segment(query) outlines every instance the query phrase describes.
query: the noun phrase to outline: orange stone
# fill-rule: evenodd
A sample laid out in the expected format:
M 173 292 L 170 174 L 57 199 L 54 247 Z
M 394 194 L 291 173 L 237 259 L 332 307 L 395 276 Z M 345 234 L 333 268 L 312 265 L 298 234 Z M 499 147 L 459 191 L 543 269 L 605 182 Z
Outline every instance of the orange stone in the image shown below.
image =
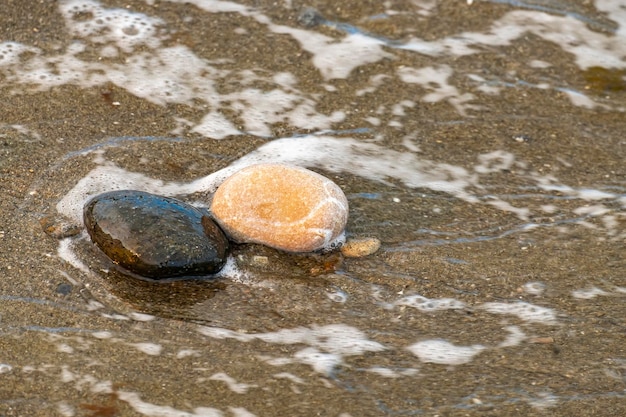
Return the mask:
M 310 252 L 326 247 L 338 238 L 344 230 L 348 216 L 348 202 L 342 190 L 331 180 L 310 170 L 295 166 L 275 163 L 252 165 L 237 172 L 225 180 L 217 190 L 213 198 L 211 209 L 214 218 L 232 240 L 242 243 L 256 243 L 291 252 Z

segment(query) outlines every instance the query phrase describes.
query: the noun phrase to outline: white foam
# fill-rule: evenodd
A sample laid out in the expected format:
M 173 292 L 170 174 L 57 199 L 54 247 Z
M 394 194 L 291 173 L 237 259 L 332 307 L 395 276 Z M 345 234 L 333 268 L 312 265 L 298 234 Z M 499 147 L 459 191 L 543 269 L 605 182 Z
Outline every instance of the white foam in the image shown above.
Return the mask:
M 232 135 L 237 135 L 242 133 L 239 129 L 235 128 L 233 124 L 228 120 L 218 111 L 212 111 L 207 113 L 199 123 L 193 127 L 192 131 L 209 138 L 218 139 L 222 139 Z
M 109 9 L 102 7 L 100 3 L 92 0 L 62 0 L 59 4 L 59 8 L 65 20 L 66 25 L 70 28 L 72 34 L 79 37 L 90 38 L 92 42 L 100 44 L 113 43 L 126 52 L 132 52 L 137 45 L 144 45 L 153 48 L 160 46 L 160 41 L 158 37 L 158 26 L 165 24 L 161 19 L 152 17 L 125 9 Z
M 383 83 L 385 80 L 390 78 L 390 76 L 386 74 L 378 74 L 370 77 L 369 86 L 356 92 L 356 96 L 363 96 L 363 95 L 375 92 Z
M 516 10 L 507 13 L 497 20 L 484 32 L 469 32 L 457 33 L 451 36 L 433 41 L 426 41 L 414 37 L 400 48 L 428 55 L 440 55 L 445 54 L 460 56 L 483 52 L 485 45 L 496 46 L 506 46 L 529 33 L 536 35 L 559 46 L 565 51 L 571 53 L 582 70 L 594 66 L 601 66 L 607 68 L 625 68 L 626 45 L 623 41 L 625 29 L 622 24 L 615 35 L 591 30 L 586 23 L 569 16 L 561 16 L 535 11 Z M 626 21 L 619 1 L 599 1 L 614 22 Z
M 224 417 L 223 412 L 215 408 L 203 407 L 196 407 L 193 412 L 189 412 L 176 409 L 170 406 L 163 406 L 150 403 L 142 400 L 140 395 L 136 392 L 120 391 L 116 391 L 116 395 L 118 399 L 127 402 L 137 413 L 151 417 Z
M 525 293 L 538 296 L 542 294 L 545 290 L 546 289 L 546 285 L 544 283 L 540 282 L 528 282 L 523 285 L 522 288 Z
M 515 157 L 512 153 L 501 150 L 498 150 L 478 155 L 479 164 L 474 167 L 475 171 L 481 174 L 497 173 L 511 169 L 515 161 Z
M 429 103 L 434 103 L 445 100 L 455 107 L 459 114 L 466 115 L 467 110 L 479 110 L 481 107 L 477 105 L 467 104 L 471 101 L 475 99 L 475 95 L 468 93 L 460 93 L 459 90 L 448 82 L 448 78 L 454 73 L 453 69 L 447 65 L 443 65 L 436 67 L 429 66 L 417 69 L 408 67 L 402 67 L 398 69 L 398 74 L 401 80 L 407 83 L 414 84 L 418 84 L 430 92 L 422 97 L 422 101 Z
M 151 321 L 157 318 L 153 315 L 142 313 L 137 312 L 133 312 L 129 314 L 130 318 L 136 321 L 145 322 Z
M 569 99 L 572 104 L 578 107 L 582 107 L 588 109 L 593 109 L 597 107 L 602 107 L 592 99 L 586 95 L 580 92 L 569 89 L 562 89 L 557 89 L 566 95 Z
M 109 380 L 100 380 L 90 374 L 81 375 L 80 373 L 72 371 L 67 365 L 63 365 L 61 369 L 61 375 L 60 379 L 64 383 L 74 382 L 74 387 L 77 391 L 82 392 L 86 389 L 97 394 L 110 394 L 115 392 L 116 398 L 127 403 L 137 414 L 152 417 L 223 417 L 226 415 L 220 410 L 215 408 L 199 406 L 190 411 L 180 410 L 170 406 L 164 406 L 150 403 L 141 399 L 141 395 L 136 392 L 117 390 L 113 390 L 113 383 Z M 254 417 L 254 415 L 244 408 L 240 407 L 227 407 L 234 417 Z M 60 407 L 64 410 L 71 411 L 70 407 Z M 224 380 L 218 375 L 217 380 Z
M 91 333 L 92 336 L 98 339 L 109 339 L 113 338 L 113 333 L 112 333 L 108 331 L 99 331 Z
M 431 363 L 451 365 L 459 365 L 469 363 L 473 357 L 485 349 L 483 345 L 461 346 L 457 346 L 444 340 L 436 339 L 422 341 L 407 347 L 407 349 L 417 356 L 422 362 Z
M 556 312 L 552 309 L 535 305 L 530 303 L 520 301 L 511 303 L 494 302 L 484 303 L 478 307 L 481 308 L 491 313 L 498 314 L 504 314 L 513 315 L 524 321 L 531 323 L 549 324 L 556 324 L 557 322 Z
M 291 381 L 292 382 L 299 384 L 304 384 L 305 382 L 303 379 L 297 376 L 287 372 L 283 372 L 272 375 L 276 378 L 283 379 L 287 379 Z
M 324 326 L 314 325 L 309 328 L 302 327 L 293 329 L 284 329 L 277 332 L 257 334 L 256 338 L 267 342 L 285 344 L 303 343 L 319 348 L 324 351 L 341 355 L 360 355 L 366 352 L 374 352 L 383 350 L 386 348 L 379 343 L 368 340 L 363 332 L 353 327 L 343 324 L 333 324 Z
M 146 354 L 153 356 L 157 356 L 161 354 L 163 347 L 158 344 L 146 342 L 140 343 L 134 343 L 128 344 L 135 348 L 139 351 Z
M 11 82 L 33 86 L 42 90 L 66 84 L 74 84 L 87 88 L 110 82 L 137 96 L 159 105 L 174 103 L 193 105 L 201 101 L 208 110 L 203 119 L 192 128 L 194 132 L 218 139 L 242 133 L 218 109 L 227 103 L 251 133 L 266 136 L 271 135 L 270 124 L 287 121 L 302 129 L 327 129 L 346 117 L 341 109 L 324 116 L 315 110 L 316 102 L 295 88 L 296 80 L 292 73 L 283 72 L 272 77 L 254 75 L 254 71 L 243 69 L 235 77 L 230 70 L 221 70 L 183 45 L 162 46 L 161 42 L 167 38 L 160 29 L 165 23 L 160 19 L 123 9 L 109 9 L 92 0 L 69 0 L 61 3 L 60 8 L 69 32 L 80 39 L 71 44 L 62 53 L 45 54 L 40 49 L 13 42 L 0 44 L 0 66 L 8 69 L 5 75 Z M 222 95 L 215 90 L 216 81 L 227 77 L 239 79 L 242 84 L 255 79 L 271 82 L 279 86 L 270 91 L 249 88 Z M 91 42 L 102 46 L 101 57 L 114 57 L 118 55 L 116 49 L 135 53 L 122 62 L 102 60 L 89 61 L 80 56 Z M 236 11 L 246 14 L 246 7 L 224 2 L 206 2 L 201 5 L 221 12 Z M 26 51 L 34 55 L 22 61 L 18 58 Z M 141 50 L 135 51 L 141 45 Z
M 198 326 L 198 331 L 202 334 L 209 337 L 217 339 L 224 339 L 231 338 L 243 342 L 247 342 L 255 339 L 255 334 L 250 334 L 244 333 L 222 328 L 214 327 L 202 326 Z
M 590 299 L 594 298 L 598 296 L 605 296 L 610 294 L 605 291 L 594 286 L 589 288 L 576 290 L 572 291 L 572 297 L 579 299 Z
M 200 333 L 213 338 L 232 338 L 244 342 L 256 339 L 275 344 L 303 344 L 309 346 L 297 352 L 290 358 L 265 358 L 267 363 L 278 366 L 294 363 L 301 363 L 309 365 L 316 371 L 325 375 L 331 374 L 336 366 L 342 364 L 344 356 L 362 355 L 368 352 L 375 352 L 387 349 L 382 344 L 368 340 L 363 332 L 353 327 L 342 324 L 333 324 L 324 326 L 313 325 L 309 328 L 303 327 L 288 329 L 282 329 L 276 332 L 249 334 L 225 329 L 203 326 L 197 327 Z
M 228 256 L 225 264 L 222 268 L 215 276 L 229 279 L 236 282 L 244 283 L 248 284 L 252 284 L 251 274 L 240 269 L 237 265 L 236 261 L 232 256 Z
M 176 357 L 178 359 L 180 359 L 192 356 L 200 356 L 201 352 L 193 349 L 182 349 L 177 352 Z
M 167 0 L 172 3 L 192 4 L 199 8 L 211 13 L 233 12 L 237 12 L 245 16 L 250 14 L 251 10 L 247 6 L 240 4 L 228 1 L 216 0 Z
M 62 401 L 57 404 L 57 411 L 64 417 L 73 417 L 76 415 L 76 411 L 73 406 L 64 401 Z
M 66 238 L 59 240 L 59 244 L 57 249 L 57 253 L 59 257 L 69 263 L 73 267 L 86 274 L 90 274 L 90 269 L 78 258 L 72 247 L 75 241 L 74 239 L 70 238 Z M 78 214 L 78 219 L 75 219 L 76 223 L 79 224 L 83 222 Z M 82 203 L 80 209 L 82 213 Z
M 507 335 L 506 339 L 497 345 L 498 348 L 517 346 L 526 339 L 525 333 L 517 326 L 506 326 L 504 330 L 507 330 L 509 334 Z
M 36 53 L 35 54 L 40 52 L 39 48 L 31 47 L 15 42 L 9 42 L 0 42 L 0 67 L 5 66 L 9 66 L 18 65 L 20 62 L 20 55 L 26 52 Z
M 398 371 L 393 369 L 382 367 L 372 367 L 365 370 L 369 372 L 388 378 L 396 378 L 406 376 L 413 376 L 418 374 L 420 370 L 413 368 L 408 368 L 401 370 L 403 371 Z
M 266 137 L 272 137 L 271 124 L 288 121 L 291 125 L 298 126 L 302 129 L 313 130 L 328 129 L 335 123 L 345 120 L 345 114 L 342 110 L 334 112 L 328 117 L 315 111 L 315 102 L 308 98 L 304 97 L 287 82 L 283 87 L 292 91 L 285 91 L 277 88 L 270 91 L 264 91 L 257 89 L 245 89 L 239 92 L 229 94 L 224 96 L 222 100 L 230 103 L 230 108 L 234 110 L 244 122 L 245 131 L 250 134 Z M 232 129 L 228 130 L 228 126 L 224 129 L 234 134 Z M 283 82 L 285 77 L 278 78 Z
M 324 375 L 332 375 L 335 368 L 343 363 L 341 355 L 330 353 L 322 352 L 317 349 L 312 347 L 308 347 L 297 352 L 293 355 L 294 362 L 309 365 L 317 372 Z
M 300 43 L 302 48 L 313 55 L 312 62 L 326 80 L 347 78 L 354 69 L 360 66 L 377 62 L 385 58 L 393 58 L 393 55 L 385 50 L 385 43 L 381 40 L 358 33 L 351 33 L 339 40 L 313 31 L 270 23 L 266 17 L 257 15 L 256 18 L 263 23 L 267 23 L 268 28 L 273 32 L 281 34 L 288 34 Z
M 455 299 L 449 298 L 431 299 L 418 295 L 412 295 L 401 298 L 394 303 L 397 306 L 407 306 L 419 309 L 420 311 L 427 312 L 431 312 L 443 310 L 458 309 L 465 308 L 465 303 Z

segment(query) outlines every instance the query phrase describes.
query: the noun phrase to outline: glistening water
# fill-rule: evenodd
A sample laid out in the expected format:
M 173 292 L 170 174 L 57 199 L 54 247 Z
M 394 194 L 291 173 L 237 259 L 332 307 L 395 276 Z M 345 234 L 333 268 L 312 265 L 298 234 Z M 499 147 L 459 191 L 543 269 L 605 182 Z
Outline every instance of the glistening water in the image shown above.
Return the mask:
M 0 416 L 340 416 L 623 416 L 626 412 L 626 10 L 621 0 L 563 1 L 437 0 L 339 1 L 101 0 L 0 0 Z M 81 209 L 89 196 L 115 189 L 135 189 L 179 198 L 205 208 L 217 184 L 235 170 L 260 161 L 293 163 L 328 176 L 344 190 L 351 206 L 346 236 L 380 238 L 381 250 L 368 258 L 343 258 L 339 253 L 292 255 L 257 245 L 236 245 L 225 269 L 213 279 L 155 284 L 121 275 L 92 245 L 82 226 Z

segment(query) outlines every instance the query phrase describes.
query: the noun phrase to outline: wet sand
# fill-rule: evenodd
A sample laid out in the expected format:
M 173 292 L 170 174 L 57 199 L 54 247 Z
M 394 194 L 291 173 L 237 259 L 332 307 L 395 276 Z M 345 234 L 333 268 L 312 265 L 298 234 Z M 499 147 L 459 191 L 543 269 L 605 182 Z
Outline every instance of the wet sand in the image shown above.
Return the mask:
M 339 253 L 291 255 L 256 245 L 236 245 L 232 254 L 241 276 L 155 285 L 123 276 L 85 238 L 61 236 L 74 244 L 75 254 L 93 272 L 83 273 L 59 255 L 60 238 L 45 234 L 42 218 L 58 230 L 63 222 L 55 204 L 97 165 L 98 156 L 126 170 L 170 182 L 187 183 L 217 171 L 276 138 L 316 132 L 282 122 L 270 124 L 270 136 L 245 134 L 214 140 L 188 130 L 173 134 L 181 119 L 198 120 L 204 115 L 201 104 L 154 104 L 110 83 L 89 87 L 66 85 L 40 91 L 0 75 L 0 245 L 0 414 L 8 416 L 187 415 L 269 416 L 488 415 L 618 416 L 626 414 L 626 282 L 624 198 L 626 194 L 624 84 L 596 83 L 559 47 L 529 34 L 507 46 L 463 57 L 430 57 L 406 51 L 356 69 L 348 79 L 323 80 L 296 42 L 286 35 L 269 34 L 258 22 L 235 13 L 196 13 L 193 22 L 184 21 L 193 5 L 112 1 L 101 3 L 161 17 L 172 33 L 169 42 L 185 44 L 206 60 L 233 59 L 224 67 L 250 64 L 269 73 L 287 70 L 298 76 L 298 88 L 307 95 L 321 94 L 320 84 L 332 84 L 339 92 L 317 102 L 317 110 L 325 115 L 344 108 L 346 117 L 332 126 L 336 138 L 350 138 L 406 153 L 405 137 L 413 137 L 417 158 L 472 170 L 482 163 L 480 187 L 467 186 L 478 199 L 474 204 L 447 192 L 408 186 L 395 176 L 382 183 L 348 172 L 314 168 L 340 185 L 351 202 L 347 236 L 375 236 L 383 242 L 380 251 L 366 258 L 343 258 Z M 464 115 L 447 100 L 431 103 L 420 99 L 425 93 L 392 75 L 374 95 L 357 95 L 378 74 L 395 74 L 399 68 L 429 65 L 452 65 L 455 86 L 470 89 L 471 81 L 459 74 L 476 73 L 557 84 L 582 91 L 608 108 L 575 107 L 563 91 L 516 86 L 482 97 Z M 0 38 L 36 46 L 50 53 L 71 40 L 53 3 L 6 1 L 0 16 Z M 512 7 L 484 3 L 471 7 L 441 4 L 435 17 L 410 29 L 435 39 L 463 30 L 481 31 Z M 362 17 L 381 12 L 376 6 L 343 3 L 343 7 L 315 4 L 325 18 L 356 24 L 383 37 L 400 39 L 409 33 L 410 18 L 367 20 Z M 462 365 L 423 362 L 408 348 L 420 340 L 439 340 L 480 350 Z M 616 197 L 584 201 L 565 192 L 539 189 L 532 178 L 552 176 L 577 189 L 602 189 Z M 254 2 L 253 6 L 279 24 L 295 26 L 301 4 L 290 7 Z M 406 296 L 457 300 L 455 308 L 416 308 Z M 245 27 L 247 44 L 226 29 L 219 45 L 203 41 L 203 33 L 236 26 Z M 481 162 L 479 156 L 498 150 L 514 154 L 517 163 Z M 526 222 L 518 214 L 487 203 L 493 200 L 533 209 Z M 545 56 L 552 65 L 544 71 L 532 70 L 522 63 Z M 520 314 L 498 313 L 498 303 L 508 305 L 523 302 Z M 404 99 L 416 103 L 399 116 L 388 110 Z M 312 30 L 341 39 L 342 33 L 324 24 Z M 377 116 L 379 125 L 366 125 L 363 113 Z M 217 87 L 222 93 L 235 88 L 222 79 Z M 594 18 L 597 11 L 579 10 Z M 207 196 L 189 195 L 192 202 Z

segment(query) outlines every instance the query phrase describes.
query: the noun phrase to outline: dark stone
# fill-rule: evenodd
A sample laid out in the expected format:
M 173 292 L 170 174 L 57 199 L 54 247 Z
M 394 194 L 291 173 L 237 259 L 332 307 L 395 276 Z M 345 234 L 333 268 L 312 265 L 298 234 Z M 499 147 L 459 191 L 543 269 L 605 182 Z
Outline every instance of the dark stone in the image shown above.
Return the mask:
M 88 201 L 84 208 L 84 222 L 92 241 L 114 262 L 129 271 L 148 278 L 157 279 L 214 274 L 222 268 L 226 260 L 229 243 L 223 233 L 206 212 L 174 198 L 163 197 L 141 191 L 121 190 L 101 194 Z
M 58 285 L 56 289 L 56 292 L 61 295 L 68 295 L 71 293 L 72 289 L 72 285 L 71 285 L 67 283 L 62 283 Z

